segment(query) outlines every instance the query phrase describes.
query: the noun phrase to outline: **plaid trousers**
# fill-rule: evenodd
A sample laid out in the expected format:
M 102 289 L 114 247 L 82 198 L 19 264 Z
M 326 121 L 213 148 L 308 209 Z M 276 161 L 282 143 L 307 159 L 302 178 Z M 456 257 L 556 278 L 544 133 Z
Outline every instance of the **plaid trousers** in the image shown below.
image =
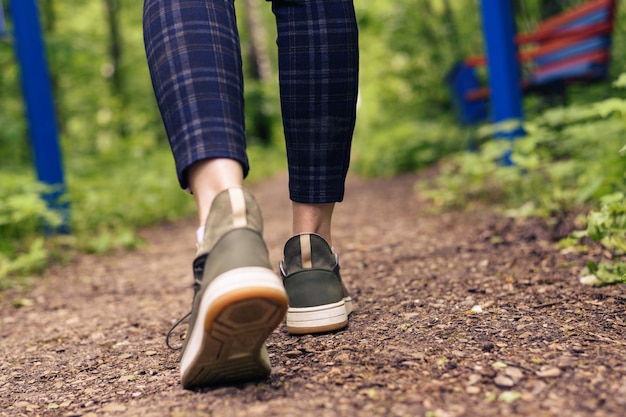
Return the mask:
M 358 33 L 352 0 L 272 0 L 272 9 L 276 18 L 280 98 L 288 161 L 290 199 L 303 203 L 325 203 L 342 201 L 350 157 L 350 150 L 355 123 L 358 82 Z M 186 170 L 195 162 L 210 158 L 230 158 L 241 162 L 246 176 L 250 168 L 246 152 L 245 123 L 241 53 L 233 0 L 144 0 L 144 38 L 149 69 L 157 101 L 171 146 L 181 187 L 188 188 Z

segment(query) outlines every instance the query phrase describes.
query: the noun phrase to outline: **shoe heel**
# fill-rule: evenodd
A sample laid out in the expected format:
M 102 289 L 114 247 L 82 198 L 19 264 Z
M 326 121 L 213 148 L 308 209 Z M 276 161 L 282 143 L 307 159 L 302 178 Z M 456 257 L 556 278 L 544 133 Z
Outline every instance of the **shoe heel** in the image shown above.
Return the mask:
M 185 388 L 196 386 L 221 384 L 237 381 L 257 380 L 267 377 L 271 371 L 271 367 L 265 345 L 265 340 L 282 321 L 287 309 L 287 297 L 280 281 L 271 270 L 261 267 L 245 267 L 229 271 L 215 279 L 205 293 L 199 308 L 199 317 L 204 318 L 197 321 L 191 330 L 189 343 L 181 359 L 181 381 Z

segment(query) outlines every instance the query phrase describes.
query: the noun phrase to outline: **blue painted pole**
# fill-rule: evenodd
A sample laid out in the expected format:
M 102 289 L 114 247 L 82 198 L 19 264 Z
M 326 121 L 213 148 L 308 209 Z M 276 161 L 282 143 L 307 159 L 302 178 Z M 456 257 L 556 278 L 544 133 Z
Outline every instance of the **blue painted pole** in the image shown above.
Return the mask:
M 495 137 L 512 141 L 516 138 L 524 134 L 522 126 L 523 117 L 522 104 L 521 80 L 519 64 L 517 57 L 517 49 L 514 40 L 516 34 L 512 4 L 512 0 L 481 0 L 481 9 L 483 33 L 487 54 L 487 64 L 489 84 L 491 95 L 491 104 L 492 120 L 494 124 L 510 121 L 517 124 L 504 130 L 498 131 Z M 502 158 L 505 165 L 511 165 L 510 152 Z
M 14 0 L 9 3 L 14 33 L 14 43 L 15 51 L 20 68 L 22 90 L 25 102 L 28 121 L 29 131 L 37 174 L 39 181 L 50 186 L 52 190 L 43 196 L 50 208 L 57 211 L 62 215 L 63 223 L 57 232 L 69 232 L 69 203 L 60 199 L 66 192 L 55 111 L 37 5 L 35 0 Z

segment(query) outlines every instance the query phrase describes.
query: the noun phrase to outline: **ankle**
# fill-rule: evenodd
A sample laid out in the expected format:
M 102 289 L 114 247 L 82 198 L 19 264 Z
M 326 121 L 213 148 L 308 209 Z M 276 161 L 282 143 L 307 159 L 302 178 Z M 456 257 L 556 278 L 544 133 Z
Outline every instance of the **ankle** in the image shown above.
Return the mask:
M 332 246 L 331 231 L 332 216 L 334 209 L 335 203 L 309 204 L 292 202 L 293 220 L 293 234 L 296 235 L 304 233 L 313 233 L 318 235 L 325 239 Z

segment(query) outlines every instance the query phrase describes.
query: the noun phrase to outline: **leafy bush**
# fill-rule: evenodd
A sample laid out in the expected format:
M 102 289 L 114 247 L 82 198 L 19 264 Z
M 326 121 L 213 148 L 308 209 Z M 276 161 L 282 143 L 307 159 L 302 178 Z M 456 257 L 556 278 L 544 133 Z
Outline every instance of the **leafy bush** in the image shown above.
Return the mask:
M 41 196 L 48 188 L 38 183 L 28 172 L 12 173 L 0 171 L 0 181 L 4 184 L 0 191 L 0 287 L 9 286 L 8 276 L 31 274 L 40 271 L 53 259 L 70 256 L 76 250 L 101 253 L 118 248 L 133 248 L 143 244 L 137 233 L 139 228 L 160 222 L 176 220 L 195 212 L 193 197 L 181 190 L 177 181 L 172 157 L 168 148 L 164 146 L 147 153 L 140 157 L 107 160 L 101 157 L 85 157 L 67 161 L 67 183 L 71 217 L 70 226 L 72 234 L 67 236 L 45 235 L 45 229 L 53 230 L 62 222 L 59 213 L 49 210 Z M 253 183 L 285 169 L 284 152 L 279 145 L 270 147 L 251 145 L 248 152 L 252 167 L 249 183 Z
M 46 203 L 41 196 L 50 190 L 36 182 L 30 175 L 13 173 L 2 175 L 2 181 L 3 187 L 0 188 L 0 248 L 0 289 L 8 285 L 6 278 L 9 274 L 20 273 L 32 273 L 41 270 L 46 264 L 50 253 L 44 248 L 44 240 L 41 234 L 42 230 L 55 228 L 60 225 L 62 220 L 59 214 L 48 209 Z
M 608 250 L 616 255 L 616 261 L 611 264 L 590 262 L 584 273 L 598 279 L 593 284 L 624 281 L 626 266 L 620 259 L 626 247 L 626 208 L 624 197 L 626 190 L 624 179 L 626 171 L 626 158 L 620 155 L 626 136 L 626 100 L 614 97 L 588 105 L 579 104 L 547 111 L 524 125 L 526 135 L 512 142 L 504 140 L 487 140 L 476 153 L 459 153 L 441 165 L 441 175 L 429 184 L 421 184 L 422 191 L 441 207 L 470 207 L 474 205 L 489 204 L 512 216 L 535 216 L 548 217 L 585 206 L 598 207 L 588 213 L 586 231 L 576 233 L 570 241 L 579 242 L 582 237 L 588 237 L 598 241 Z M 510 153 L 513 166 L 503 166 L 501 156 Z M 615 85 L 620 88 L 626 85 L 626 75 L 622 75 Z M 484 129 L 485 137 L 491 137 L 492 127 Z
M 355 160 L 353 165 L 356 172 L 366 176 L 391 176 L 428 167 L 445 156 L 458 151 L 467 147 L 467 140 L 461 129 L 441 122 L 411 121 L 397 123 L 385 129 L 375 129 L 369 137 L 361 137 L 355 140 L 354 148 Z
M 581 283 L 597 286 L 618 283 L 626 283 L 626 262 L 622 259 L 626 252 L 626 194 L 622 192 L 617 192 L 603 197 L 601 201 L 601 207 L 597 210 L 592 210 L 587 217 L 587 226 L 585 230 L 574 233 L 573 237 L 579 240 L 584 237 L 588 237 L 600 243 L 615 255 L 613 262 L 599 262 L 589 261 L 586 268 L 582 272 Z

